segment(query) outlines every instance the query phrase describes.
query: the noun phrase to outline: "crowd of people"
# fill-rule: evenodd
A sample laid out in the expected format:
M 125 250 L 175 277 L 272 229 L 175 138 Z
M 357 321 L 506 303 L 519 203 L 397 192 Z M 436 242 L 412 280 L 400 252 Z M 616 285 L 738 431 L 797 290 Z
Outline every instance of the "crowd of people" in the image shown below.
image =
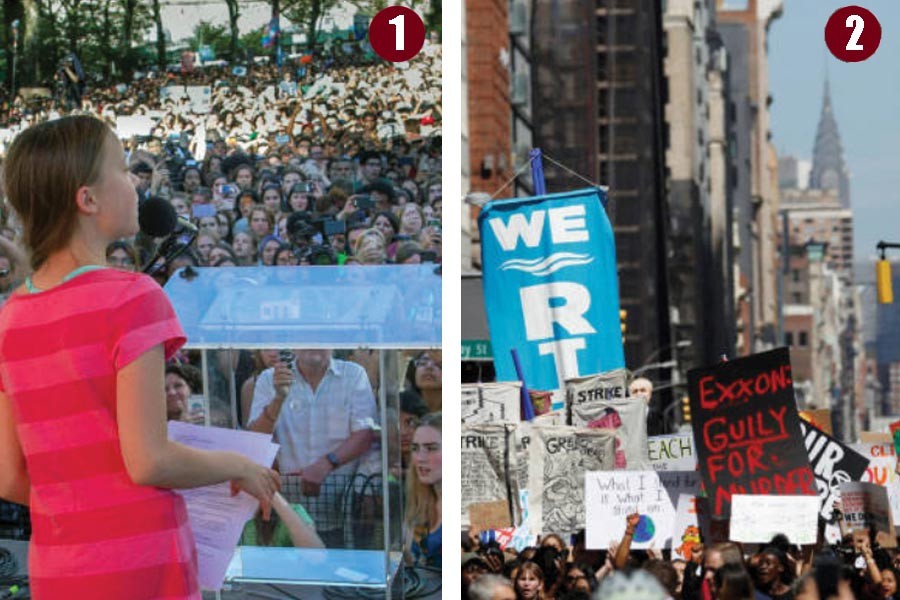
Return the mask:
M 502 550 L 497 542 L 465 531 L 462 540 L 462 587 L 464 600 L 568 600 L 621 598 L 651 600 L 893 600 L 898 597 L 898 570 L 900 566 L 900 548 L 881 548 L 873 531 L 855 530 L 835 545 L 795 546 L 785 535 L 776 535 L 769 544 L 748 546 L 732 542 L 699 545 L 689 561 L 672 556 L 669 550 L 630 550 L 638 515 L 628 515 L 624 537 L 607 550 L 587 550 L 583 531 L 573 537 L 570 545 L 557 534 L 547 534 L 534 546 L 517 551 L 510 547 Z
M 178 73 L 140 74 L 132 81 L 87 88 L 74 112 L 92 115 L 119 131 L 140 204 L 163 199 L 198 232 L 174 260 L 154 260 L 154 249 L 162 241 L 143 234 L 110 243 L 106 255 L 109 267 L 149 273 L 162 285 L 180 268 L 321 265 L 404 265 L 441 262 L 441 166 L 440 45 L 428 42 L 421 54 L 407 64 L 391 65 L 341 45 L 275 66 L 200 67 Z M 165 387 L 168 419 L 231 425 L 271 433 L 281 446 L 277 461 L 283 491 L 275 497 L 272 521 L 251 521 L 243 539 L 257 544 L 339 547 L 380 547 L 384 540 L 372 533 L 365 539 L 349 531 L 346 501 L 358 474 L 381 473 L 377 402 L 379 386 L 387 385 L 391 375 L 378 373 L 377 351 L 338 353 L 325 350 L 294 350 L 289 357 L 265 350 L 221 352 L 211 366 L 210 387 L 230 376 L 239 395 L 238 423 L 229 423 L 226 415 L 206 415 L 194 399 L 216 389 L 204 390 L 198 353 L 180 351 L 167 366 Z M 406 487 L 407 510 L 400 536 L 409 564 L 441 568 L 441 394 L 440 351 L 406 354 L 406 383 L 389 402 L 401 407 L 389 413 L 389 430 L 400 432 L 400 447 L 390 475 L 393 485 Z M 21 245 L 22 230 L 4 197 L 0 197 L 0 293 L 4 299 L 29 275 L 29 261 Z M 5 146 L 25 128 L 68 114 L 65 104 L 52 97 L 19 98 L 4 111 Z M 184 87 L 201 91 L 202 101 L 179 96 Z M 363 507 L 372 500 L 357 489 Z

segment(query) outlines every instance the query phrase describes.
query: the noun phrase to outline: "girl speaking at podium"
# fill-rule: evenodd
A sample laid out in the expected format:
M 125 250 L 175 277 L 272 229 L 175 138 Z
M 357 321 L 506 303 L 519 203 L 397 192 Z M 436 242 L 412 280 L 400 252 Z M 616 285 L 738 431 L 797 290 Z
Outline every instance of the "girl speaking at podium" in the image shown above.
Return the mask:
M 105 267 L 105 249 L 115 240 L 138 232 L 138 199 L 121 144 L 105 123 L 88 116 L 72 116 L 37 125 L 20 133 L 11 146 L 2 173 L 7 196 L 22 225 L 33 272 L 0 310 L 0 497 L 29 506 L 33 523 L 28 572 L 35 600 L 73 598 L 110 599 L 201 598 L 197 577 L 197 555 L 183 500 L 173 490 L 231 481 L 233 494 L 242 490 L 258 498 L 267 517 L 279 482 L 277 474 L 236 453 L 196 450 L 167 440 L 164 364 L 187 339 L 165 294 L 150 276 Z

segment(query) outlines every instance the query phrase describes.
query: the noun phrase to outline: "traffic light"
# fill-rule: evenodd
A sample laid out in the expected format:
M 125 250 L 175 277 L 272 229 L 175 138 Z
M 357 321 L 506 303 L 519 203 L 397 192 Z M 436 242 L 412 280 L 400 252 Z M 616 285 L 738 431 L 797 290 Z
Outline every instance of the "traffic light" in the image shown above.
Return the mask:
M 682 404 L 682 419 L 684 423 L 690 423 L 691 421 L 690 402 L 690 398 L 687 396 L 683 396 L 681 400 Z
M 883 259 L 876 262 L 876 280 L 877 298 L 879 303 L 886 304 L 893 303 L 892 283 L 891 266 L 890 261 Z
M 627 316 L 627 310 L 621 308 L 619 312 L 620 320 L 620 328 L 622 339 L 623 345 L 625 342 L 625 336 L 627 332 L 627 322 L 626 324 Z

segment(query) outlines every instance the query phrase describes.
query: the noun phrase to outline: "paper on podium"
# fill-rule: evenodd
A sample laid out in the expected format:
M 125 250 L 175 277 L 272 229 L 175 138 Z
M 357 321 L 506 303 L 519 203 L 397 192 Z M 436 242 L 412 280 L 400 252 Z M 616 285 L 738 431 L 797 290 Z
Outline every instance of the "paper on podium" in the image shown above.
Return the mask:
M 222 586 L 227 569 L 246 522 L 253 517 L 259 505 L 259 500 L 243 492 L 232 498 L 229 481 L 215 485 L 176 491 L 184 498 L 198 554 L 199 580 L 202 589 L 218 591 Z M 280 446 L 272 442 L 269 434 L 194 425 L 183 422 L 169 421 L 168 426 L 169 439 L 197 449 L 234 451 L 246 456 L 258 464 L 268 467 L 272 465 Z

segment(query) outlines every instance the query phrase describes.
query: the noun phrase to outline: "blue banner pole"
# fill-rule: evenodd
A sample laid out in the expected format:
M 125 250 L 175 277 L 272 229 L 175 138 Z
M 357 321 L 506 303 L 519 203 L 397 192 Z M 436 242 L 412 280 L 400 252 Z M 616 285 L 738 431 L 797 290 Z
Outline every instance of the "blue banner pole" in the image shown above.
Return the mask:
M 531 160 L 531 170 L 535 196 L 541 196 L 546 194 L 546 185 L 543 168 L 542 157 L 542 153 L 539 148 L 535 148 L 530 151 L 529 155 Z
M 522 384 L 521 391 L 521 416 L 522 420 L 532 421 L 535 418 L 534 411 L 527 385 L 524 376 L 519 357 L 516 349 L 511 349 L 512 358 L 517 375 Z

